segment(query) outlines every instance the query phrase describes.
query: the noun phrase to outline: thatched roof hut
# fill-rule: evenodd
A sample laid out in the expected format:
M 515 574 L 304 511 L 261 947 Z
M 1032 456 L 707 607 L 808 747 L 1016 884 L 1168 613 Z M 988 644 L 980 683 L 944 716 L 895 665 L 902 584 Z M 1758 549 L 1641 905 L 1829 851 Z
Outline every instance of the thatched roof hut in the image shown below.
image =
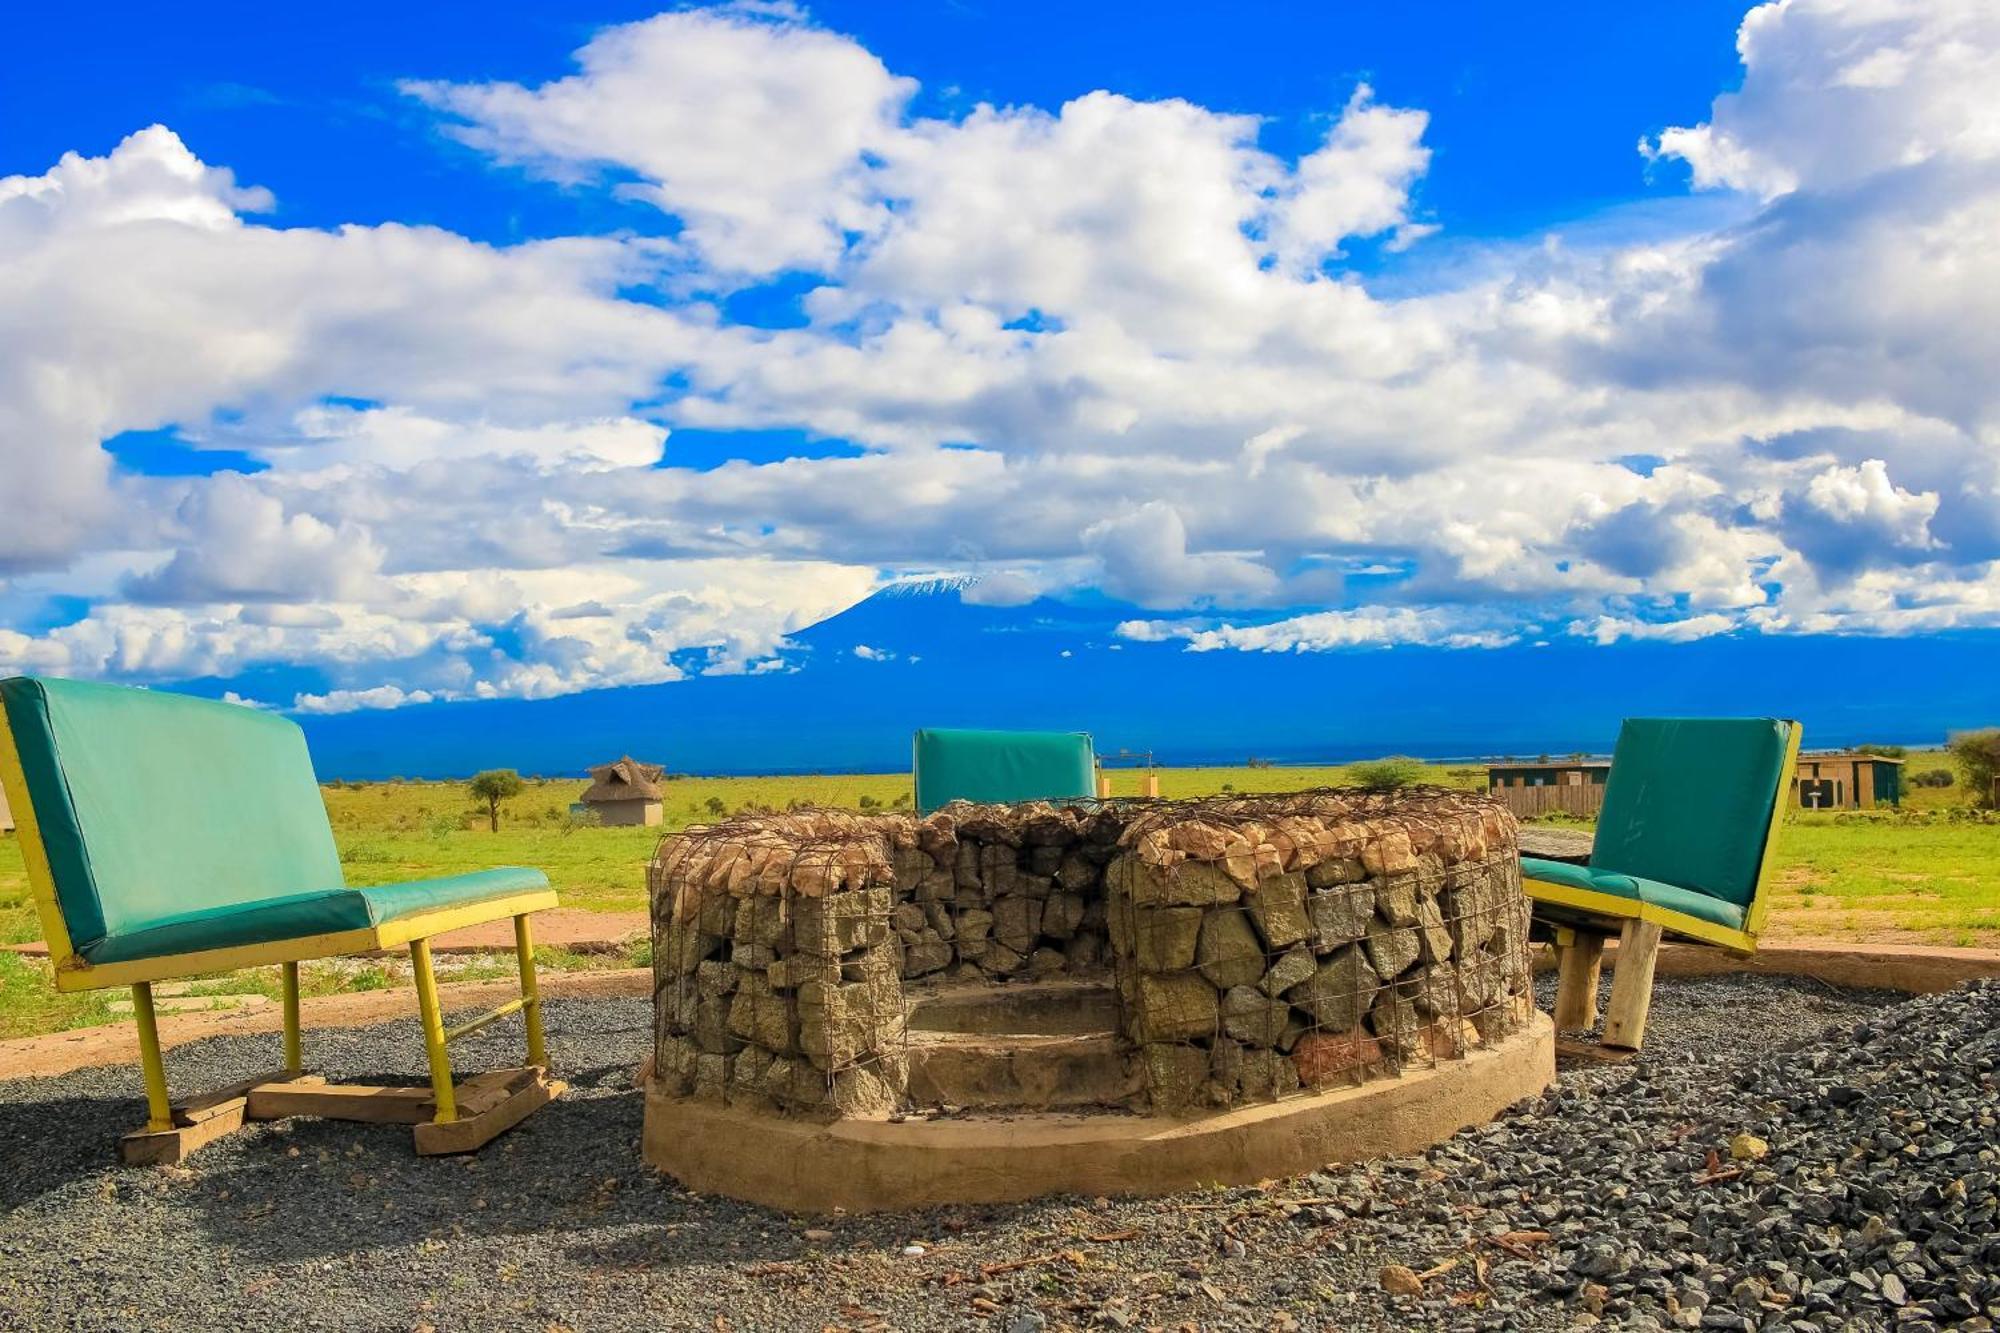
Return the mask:
M 605 825 L 657 825 L 662 823 L 664 766 L 638 762 L 628 755 L 613 763 L 591 768 L 592 783 L 581 797 L 582 803 L 596 812 Z

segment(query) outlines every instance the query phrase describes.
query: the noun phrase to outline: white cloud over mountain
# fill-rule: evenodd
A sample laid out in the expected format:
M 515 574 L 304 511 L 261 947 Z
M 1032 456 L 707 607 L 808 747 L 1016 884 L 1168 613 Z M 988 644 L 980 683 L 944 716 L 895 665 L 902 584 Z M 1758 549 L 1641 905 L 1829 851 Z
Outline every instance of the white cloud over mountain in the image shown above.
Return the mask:
M 1087 584 L 1156 611 L 1125 631 L 1202 650 L 1313 651 L 1397 641 L 1471 647 L 1552 634 L 1681 640 L 1734 631 L 1905 633 L 2000 621 L 2000 98 L 2000 12 L 1976 0 L 1788 0 L 1751 10 L 1738 33 L 1745 78 L 1695 127 L 1632 126 L 1652 169 L 1748 196 L 1747 221 L 1642 241 L 1521 244 L 1409 296 L 1384 296 L 1346 266 L 1356 246 L 1410 247 L 1404 266 L 1424 264 L 1427 114 L 1356 88 L 1296 161 L 1264 149 L 1254 116 L 1097 90 L 1057 108 L 983 106 L 946 119 L 913 113 L 916 87 L 857 41 L 774 6 L 680 11 L 598 33 L 552 83 L 405 84 L 451 134 L 538 189 L 612 190 L 657 209 L 659 231 L 494 245 L 423 226 L 272 226 L 270 197 L 158 126 L 0 189 L 0 668 L 174 680 L 309 663 L 334 683 L 286 705 L 328 710 L 491 695 L 543 695 L 772 662 L 786 636 L 904 569 L 995 569 L 994 603 Z M 855 442 L 862 455 L 672 467 L 680 427 L 786 429 Z M 236 450 L 268 466 L 250 476 L 158 477 L 115 466 L 103 439 L 172 425 L 194 447 Z M 802 328 L 733 323 L 709 294 L 812 274 Z M 89 598 L 87 615 L 52 630 L 8 629 L 51 593 Z

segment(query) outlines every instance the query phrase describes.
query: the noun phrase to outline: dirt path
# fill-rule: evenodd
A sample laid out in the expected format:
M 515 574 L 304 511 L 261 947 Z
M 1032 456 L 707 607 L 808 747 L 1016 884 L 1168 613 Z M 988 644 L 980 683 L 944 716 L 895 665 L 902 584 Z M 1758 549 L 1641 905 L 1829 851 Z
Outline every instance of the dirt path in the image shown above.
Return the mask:
M 641 911 L 605 912 L 568 908 L 553 908 L 536 914 L 533 921 L 534 942 L 538 947 L 561 948 L 580 953 L 617 953 L 648 935 L 649 925 L 647 914 Z M 512 949 L 514 942 L 512 920 L 504 919 L 445 933 L 433 940 L 433 953 L 470 953 Z M 5 947 L 25 957 L 48 957 L 47 944 L 39 941 Z
M 127 1021 L 0 1042 L 0 1079 L 54 1076 L 91 1066 L 137 1061 L 138 1049 L 135 1027 Z M 308 1030 L 366 1026 L 404 1018 L 415 1020 L 415 991 L 407 987 L 377 991 L 311 997 L 302 1001 L 302 1026 Z M 272 1008 L 163 1015 L 159 1022 L 162 1044 L 167 1048 L 213 1036 L 276 1033 L 282 1029 L 282 1012 Z M 649 968 L 542 974 L 541 991 L 547 998 L 597 998 L 647 995 L 651 988 Z M 449 1011 L 492 1007 L 518 994 L 515 981 L 446 983 L 439 986 L 442 1004 Z M 274 1043 L 272 1054 L 275 1068 L 279 1053 Z

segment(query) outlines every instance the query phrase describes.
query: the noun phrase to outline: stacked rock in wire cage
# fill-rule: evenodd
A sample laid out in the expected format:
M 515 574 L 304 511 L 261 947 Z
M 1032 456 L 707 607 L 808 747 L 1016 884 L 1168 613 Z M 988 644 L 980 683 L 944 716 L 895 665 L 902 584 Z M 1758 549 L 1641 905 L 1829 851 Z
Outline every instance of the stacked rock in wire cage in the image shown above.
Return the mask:
M 657 1019 L 653 1080 L 661 1092 L 794 1115 L 873 1118 L 913 1111 L 911 1060 L 924 1058 L 924 1017 L 936 994 L 1001 994 L 1040 984 L 1086 1004 L 1093 989 L 1115 994 L 1112 1052 L 1126 1073 L 1104 1109 L 1183 1116 L 1401 1074 L 1410 1064 L 1458 1060 L 1520 1028 L 1532 1011 L 1527 931 L 1512 815 L 1480 794 L 1416 787 L 1387 794 L 1340 790 L 1202 800 L 947 807 L 927 817 L 821 810 L 749 815 L 667 836 L 652 862 Z

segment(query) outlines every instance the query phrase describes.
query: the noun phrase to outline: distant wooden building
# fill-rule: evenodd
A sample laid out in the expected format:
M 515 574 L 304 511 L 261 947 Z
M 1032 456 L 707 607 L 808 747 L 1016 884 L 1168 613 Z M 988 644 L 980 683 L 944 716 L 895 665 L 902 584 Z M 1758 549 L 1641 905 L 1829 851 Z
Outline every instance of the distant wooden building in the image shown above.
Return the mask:
M 1796 803 L 1806 809 L 1863 809 L 1900 804 L 1903 760 L 1878 755 L 1855 753 L 1801 754 L 1793 786 Z
M 1610 767 L 1609 761 L 1570 759 L 1559 761 L 1520 763 L 1510 762 L 1488 766 L 1489 792 L 1517 816 L 1524 818 L 1556 813 L 1592 818 L 1601 809 L 1606 780 Z
M 663 822 L 663 792 L 661 786 L 665 771 L 662 766 L 642 763 L 627 756 L 617 762 L 590 769 L 592 784 L 581 797 L 582 805 L 599 816 L 601 823 L 607 826 L 657 826 Z
M 1609 761 L 1591 760 L 1565 760 L 1547 762 L 1498 764 L 1488 767 L 1489 791 L 1510 787 L 1563 786 L 1604 786 L 1611 766 Z

